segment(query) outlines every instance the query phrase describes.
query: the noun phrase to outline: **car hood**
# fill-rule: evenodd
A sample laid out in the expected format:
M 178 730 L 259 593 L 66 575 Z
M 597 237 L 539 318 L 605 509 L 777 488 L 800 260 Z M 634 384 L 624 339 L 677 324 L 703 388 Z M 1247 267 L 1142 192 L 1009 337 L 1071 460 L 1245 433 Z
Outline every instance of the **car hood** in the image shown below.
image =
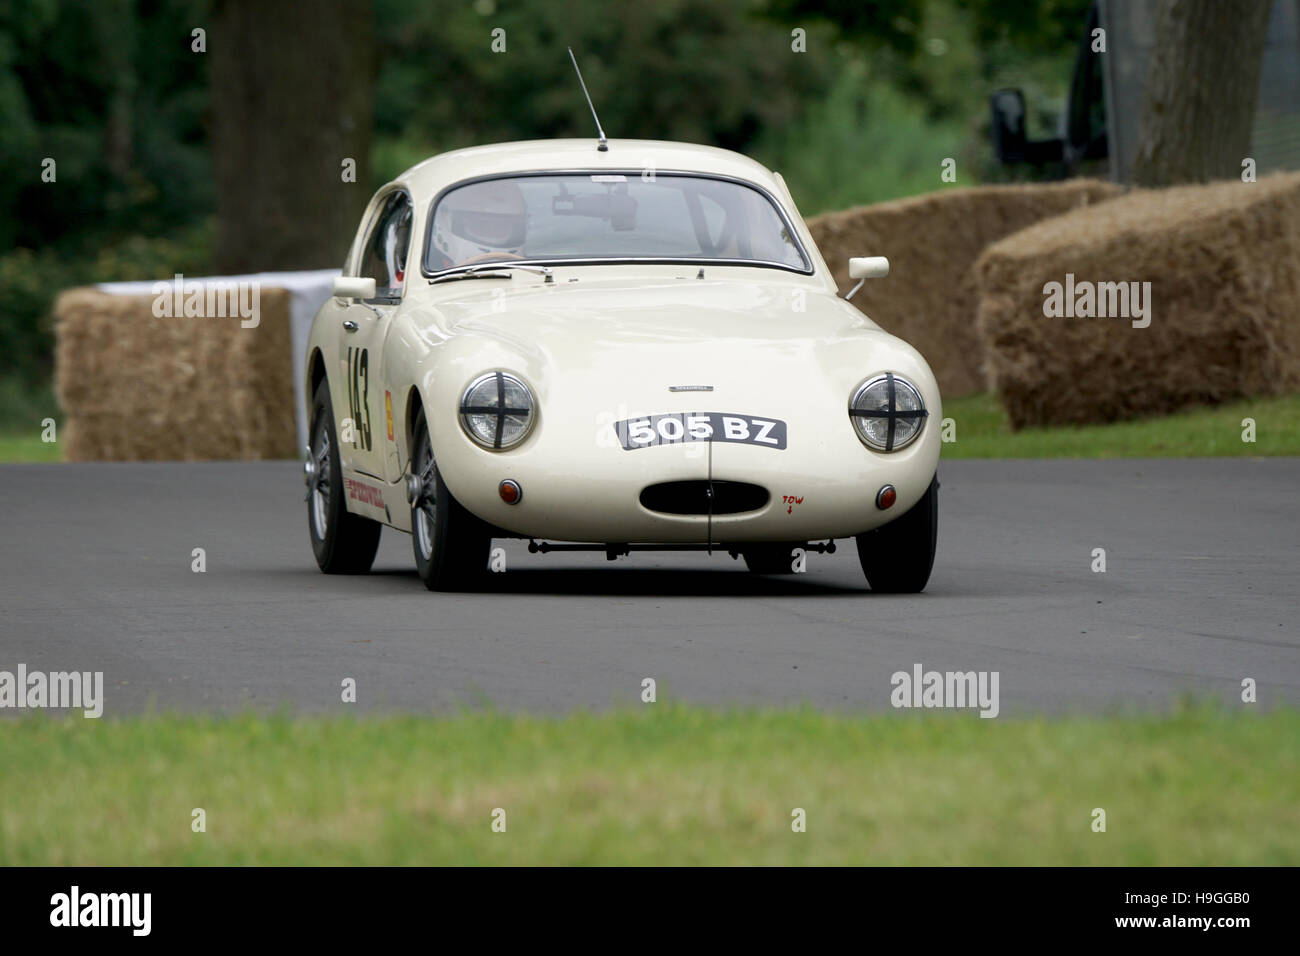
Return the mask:
M 785 367 L 808 361 L 879 329 L 863 315 L 833 295 L 796 283 L 699 280 L 693 278 L 635 283 L 590 281 L 550 285 L 537 284 L 523 290 L 485 287 L 493 280 L 472 280 L 476 290 L 440 301 L 428 317 L 440 335 L 498 343 L 532 361 L 544 363 L 550 370 L 576 374 L 603 374 L 625 369 L 654 369 L 674 375 L 719 375 L 730 369 L 747 376 L 758 370 L 747 363 Z
M 870 376 L 888 370 L 910 377 L 937 408 L 938 394 L 928 367 L 912 347 L 883 331 L 847 302 L 803 280 L 741 281 L 682 278 L 630 283 L 626 281 L 531 282 L 522 288 L 499 280 L 469 280 L 477 288 L 434 298 L 419 312 L 420 334 L 438 353 L 434 367 L 424 369 L 424 392 L 440 406 L 454 408 L 466 383 L 486 371 L 500 369 L 520 375 L 534 391 L 553 434 L 559 419 L 580 419 L 589 433 L 592 412 L 621 417 L 685 411 L 739 412 L 783 418 L 823 416 L 847 406 L 851 390 Z M 669 391 L 678 386 L 712 387 L 706 391 Z

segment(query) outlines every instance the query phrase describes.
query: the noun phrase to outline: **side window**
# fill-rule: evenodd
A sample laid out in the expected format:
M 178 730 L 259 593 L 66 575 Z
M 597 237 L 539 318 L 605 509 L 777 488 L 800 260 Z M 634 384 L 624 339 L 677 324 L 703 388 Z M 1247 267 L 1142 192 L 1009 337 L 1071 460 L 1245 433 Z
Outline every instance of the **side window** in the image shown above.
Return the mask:
M 376 298 L 401 298 L 411 237 L 412 209 L 410 198 L 402 191 L 390 196 L 365 243 L 359 273 L 360 277 L 373 277 L 376 281 Z

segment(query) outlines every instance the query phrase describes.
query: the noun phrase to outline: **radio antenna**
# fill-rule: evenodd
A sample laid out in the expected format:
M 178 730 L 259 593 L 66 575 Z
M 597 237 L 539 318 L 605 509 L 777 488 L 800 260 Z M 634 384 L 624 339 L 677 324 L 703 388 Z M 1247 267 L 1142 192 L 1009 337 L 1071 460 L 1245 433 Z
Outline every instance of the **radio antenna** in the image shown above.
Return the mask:
M 578 78 L 579 82 L 592 114 L 598 133 L 598 151 L 608 151 L 607 140 L 579 68 L 574 54 L 570 46 L 568 52 Z

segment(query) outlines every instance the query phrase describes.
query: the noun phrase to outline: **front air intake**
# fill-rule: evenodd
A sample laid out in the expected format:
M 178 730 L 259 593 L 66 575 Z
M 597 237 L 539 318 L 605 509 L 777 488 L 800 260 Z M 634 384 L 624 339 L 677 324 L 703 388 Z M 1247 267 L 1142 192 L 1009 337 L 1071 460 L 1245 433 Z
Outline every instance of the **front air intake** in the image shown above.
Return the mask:
M 759 510 L 769 502 L 770 495 L 766 488 L 750 483 L 727 481 L 688 480 L 659 483 L 647 487 L 640 493 L 640 502 L 647 510 L 674 515 L 727 515 Z M 710 507 L 710 486 L 712 490 L 712 506 Z

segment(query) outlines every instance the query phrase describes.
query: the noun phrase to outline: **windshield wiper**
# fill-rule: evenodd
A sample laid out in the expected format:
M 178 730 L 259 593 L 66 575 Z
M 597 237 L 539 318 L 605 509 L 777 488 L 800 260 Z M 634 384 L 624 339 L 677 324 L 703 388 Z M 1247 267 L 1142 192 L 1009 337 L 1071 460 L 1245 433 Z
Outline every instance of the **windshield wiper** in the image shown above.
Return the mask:
M 511 272 L 505 270 L 518 269 L 543 275 L 546 283 L 553 283 L 553 273 L 549 267 L 509 262 L 483 263 L 465 267 L 460 271 L 448 273 L 430 278 L 429 285 L 441 282 L 477 278 L 512 278 Z

